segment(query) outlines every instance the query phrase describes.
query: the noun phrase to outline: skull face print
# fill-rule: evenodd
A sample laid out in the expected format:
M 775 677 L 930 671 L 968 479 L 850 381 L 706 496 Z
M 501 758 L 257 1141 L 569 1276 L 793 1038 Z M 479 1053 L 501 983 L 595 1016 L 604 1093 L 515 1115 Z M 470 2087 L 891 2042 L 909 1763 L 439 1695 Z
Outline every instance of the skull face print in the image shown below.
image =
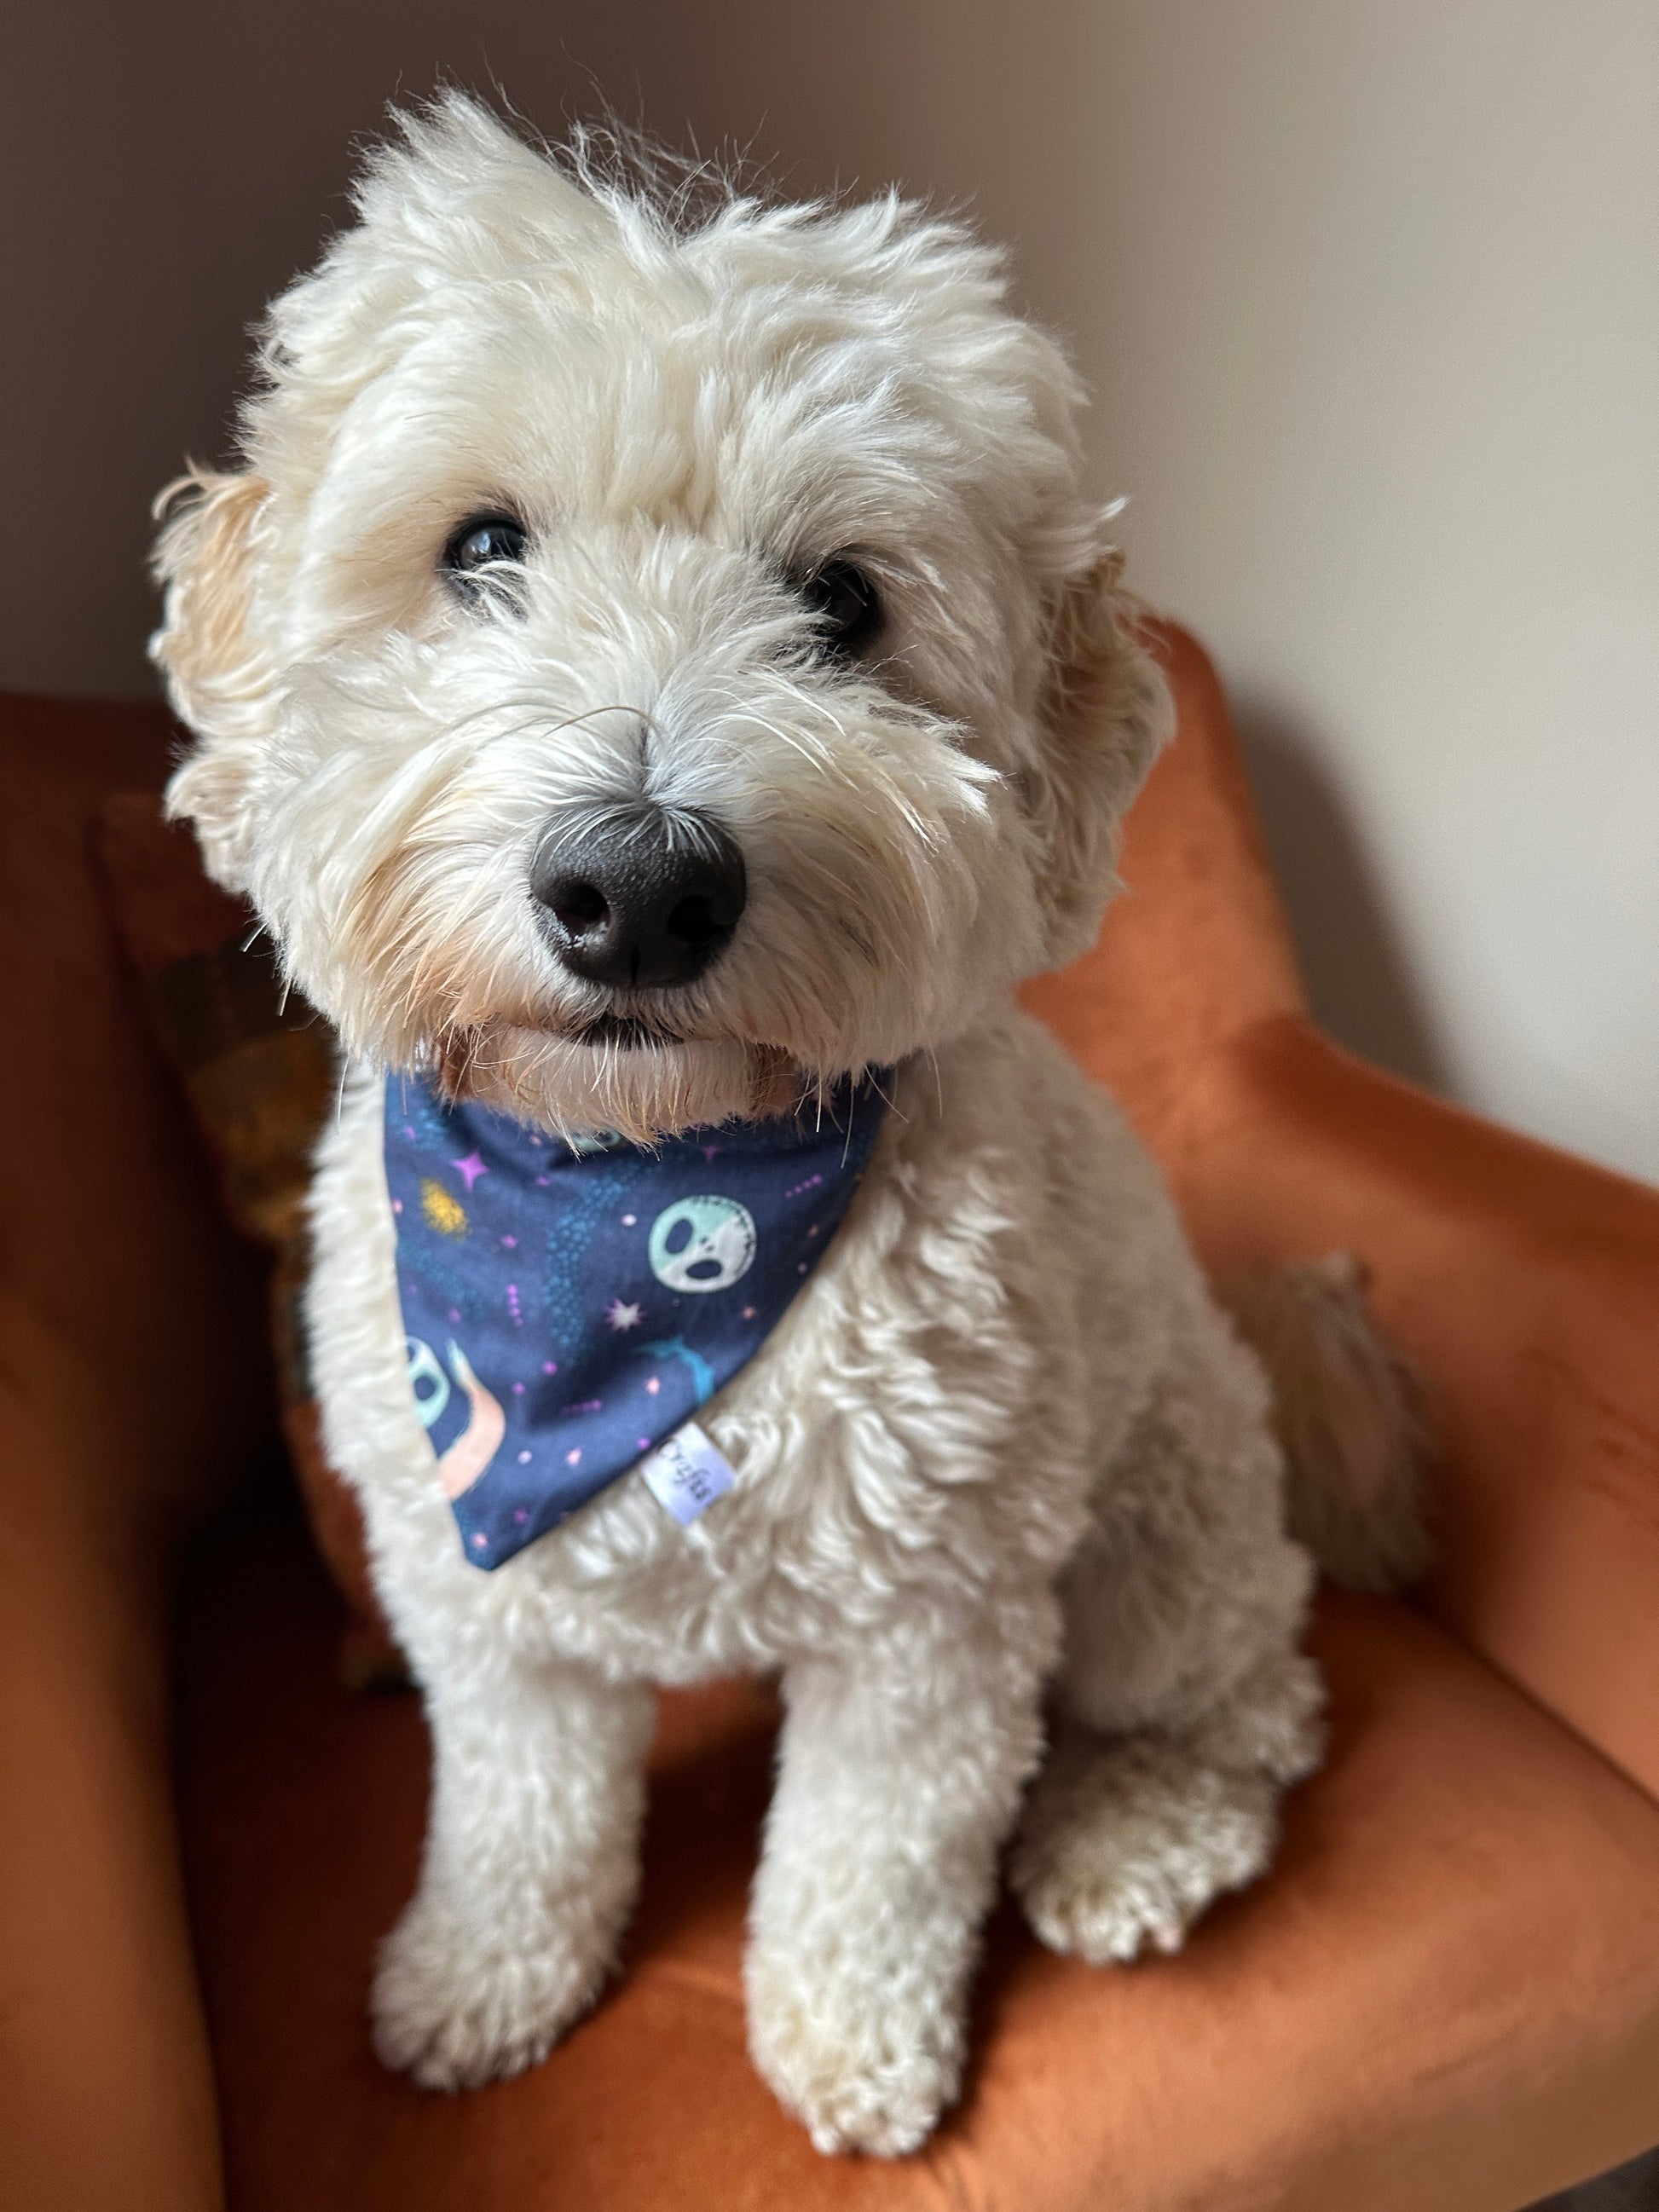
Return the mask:
M 666 1288 L 681 1292 L 713 1292 L 730 1287 L 747 1272 L 756 1256 L 757 1232 L 753 1216 L 740 1202 L 723 1196 L 710 1194 L 684 1198 L 661 1211 L 652 1225 L 647 1255 L 653 1274 Z

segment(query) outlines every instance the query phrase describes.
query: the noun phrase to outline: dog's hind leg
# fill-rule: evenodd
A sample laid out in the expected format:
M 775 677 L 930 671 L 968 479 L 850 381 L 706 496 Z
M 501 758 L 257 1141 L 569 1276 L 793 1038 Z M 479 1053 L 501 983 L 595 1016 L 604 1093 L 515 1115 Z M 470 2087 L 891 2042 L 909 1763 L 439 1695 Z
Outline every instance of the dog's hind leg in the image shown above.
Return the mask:
M 1317 1763 L 1322 1691 L 1314 1665 L 1297 1650 L 1312 1574 L 1307 1555 L 1283 1534 L 1282 1471 L 1259 1371 L 1208 1309 L 1194 1315 L 1182 1359 L 1164 1379 L 1101 1487 L 1090 1534 L 1064 1578 L 1067 1642 L 1054 1689 L 1055 1743 L 1027 1805 L 1011 1872 L 1033 1928 L 1049 1947 L 1101 1962 L 1178 1948 L 1188 1926 L 1218 1894 L 1243 1887 L 1266 1869 L 1275 1844 L 1279 1791 Z
M 418 1891 L 381 1950 L 372 1998 L 375 2046 L 383 2062 L 428 2087 L 455 2089 L 514 2074 L 538 2061 L 600 1990 L 635 1892 L 643 1795 L 642 1765 L 654 1714 L 647 1688 L 614 1686 L 575 1665 L 531 1665 L 478 1644 L 435 1669 L 418 1653 L 433 1744 L 433 1780 L 426 1846 Z
M 1100 1963 L 1133 1959 L 1146 1949 L 1178 1950 L 1190 1925 L 1218 1895 L 1246 1887 L 1268 1869 L 1276 1840 L 1279 1790 L 1311 1765 L 1314 1754 L 1298 1723 L 1310 1699 L 1304 1678 L 1286 1681 L 1281 1678 L 1245 1690 L 1295 1715 L 1289 1731 L 1304 1746 L 1295 1757 L 1273 1764 L 1243 1760 L 1227 1740 L 1248 1711 L 1218 1710 L 1214 1735 L 1200 1737 L 1152 1729 L 1105 1737 L 1072 1720 L 1063 1722 L 1025 1814 L 1012 1876 L 1035 1933 L 1051 1948 Z

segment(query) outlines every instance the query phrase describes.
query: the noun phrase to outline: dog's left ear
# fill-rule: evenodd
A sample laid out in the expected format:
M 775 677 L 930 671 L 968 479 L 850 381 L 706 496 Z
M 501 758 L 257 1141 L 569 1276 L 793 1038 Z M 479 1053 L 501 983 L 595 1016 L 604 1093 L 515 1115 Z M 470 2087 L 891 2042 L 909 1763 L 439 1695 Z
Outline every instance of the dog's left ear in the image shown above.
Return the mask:
M 166 796 L 168 814 L 193 822 L 210 874 L 228 890 L 245 890 L 251 833 L 250 776 L 269 715 L 271 671 L 256 634 L 253 604 L 258 532 L 270 488 L 255 471 L 221 474 L 194 470 L 161 495 L 157 510 L 162 520 L 154 556 L 154 572 L 165 586 L 164 621 L 149 642 L 151 657 L 164 672 L 172 703 L 198 742 L 173 777 Z
M 1115 883 L 1119 827 L 1172 722 L 1168 686 L 1134 629 L 1135 605 L 1120 586 L 1123 555 L 1113 549 L 1085 571 L 1057 586 L 1049 617 L 1047 672 L 1042 702 L 1042 752 L 1027 791 L 1029 809 L 1046 846 L 1046 861 L 1038 886 L 1047 922 L 1048 963 L 1059 966 L 1089 950 Z

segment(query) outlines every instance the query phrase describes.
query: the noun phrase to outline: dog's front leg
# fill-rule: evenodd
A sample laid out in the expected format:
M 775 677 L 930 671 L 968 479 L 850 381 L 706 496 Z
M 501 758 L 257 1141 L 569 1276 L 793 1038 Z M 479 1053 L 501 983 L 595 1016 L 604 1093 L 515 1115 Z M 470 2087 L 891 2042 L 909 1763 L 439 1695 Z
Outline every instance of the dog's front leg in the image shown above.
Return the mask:
M 537 2062 L 598 1994 L 637 1887 L 643 1761 L 653 1719 L 648 1689 L 609 1685 L 586 1668 L 528 1664 L 471 1650 L 441 1667 L 423 1668 L 434 1760 L 428 1832 L 418 1891 L 381 1951 L 372 2000 L 376 2049 L 384 2062 L 430 2087 L 458 2088 L 512 2075 Z
M 900 2154 L 918 2147 L 957 2091 L 963 2062 L 969 1980 L 994 1886 L 998 1850 L 1016 1815 L 1021 1789 L 1041 1750 L 1040 1685 L 1056 1647 L 1055 1604 L 1044 1591 L 948 1620 L 935 1616 L 899 1635 L 789 1668 L 780 1767 L 752 1906 L 747 1974 L 751 2053 L 782 2101 L 805 2121 L 818 2149 Z

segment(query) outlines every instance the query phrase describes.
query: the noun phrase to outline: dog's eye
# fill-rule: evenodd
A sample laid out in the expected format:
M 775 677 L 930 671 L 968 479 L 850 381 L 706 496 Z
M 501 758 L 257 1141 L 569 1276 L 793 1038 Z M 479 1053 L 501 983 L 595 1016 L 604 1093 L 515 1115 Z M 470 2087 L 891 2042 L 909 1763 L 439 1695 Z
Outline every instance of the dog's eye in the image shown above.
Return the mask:
M 488 572 L 505 565 L 515 565 L 522 562 L 529 546 L 528 532 L 515 518 L 503 514 L 483 514 L 470 517 L 453 532 L 444 547 L 440 568 L 447 578 L 459 584 L 485 580 Z
M 880 623 L 882 612 L 880 599 L 871 578 L 853 562 L 838 558 L 826 562 L 799 585 L 800 594 L 812 617 L 824 649 L 838 659 L 852 659 L 873 638 Z

